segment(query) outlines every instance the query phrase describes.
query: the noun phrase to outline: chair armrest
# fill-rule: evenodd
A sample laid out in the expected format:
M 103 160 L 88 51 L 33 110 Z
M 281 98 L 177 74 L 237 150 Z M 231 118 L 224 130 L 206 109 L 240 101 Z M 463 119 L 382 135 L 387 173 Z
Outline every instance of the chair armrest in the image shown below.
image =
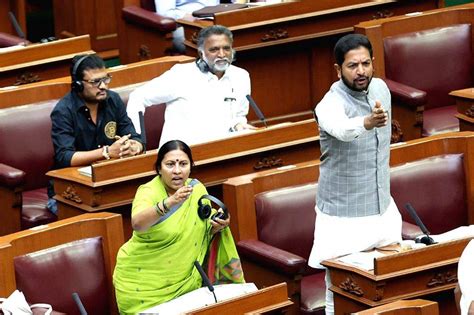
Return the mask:
M 30 43 L 29 41 L 23 38 L 19 37 L 6 33 L 0 32 L 0 47 L 8 47 L 17 45 L 21 45 Z
M 272 246 L 257 240 L 243 240 L 238 242 L 237 247 L 239 254 L 247 259 L 266 266 L 289 275 L 303 274 L 307 264 L 307 260 L 299 256 Z
M 391 93 L 393 99 L 397 101 L 402 104 L 406 104 L 407 106 L 414 107 L 420 106 L 424 105 L 427 101 L 427 94 L 425 91 L 419 90 L 415 88 L 389 79 L 384 79 Z
M 405 221 L 402 221 L 402 239 L 407 240 L 413 240 L 417 237 L 421 235 L 423 235 L 423 233 L 419 227 L 418 226 Z
M 175 30 L 177 26 L 175 20 L 144 9 L 136 6 L 127 6 L 122 9 L 122 16 L 125 21 L 141 25 L 145 27 L 155 29 L 161 32 L 166 33 L 170 32 Z
M 2 163 L 0 163 L 0 186 L 5 186 L 10 188 L 14 188 L 14 187 L 23 185 L 25 180 L 26 174 L 25 172 L 7 165 Z

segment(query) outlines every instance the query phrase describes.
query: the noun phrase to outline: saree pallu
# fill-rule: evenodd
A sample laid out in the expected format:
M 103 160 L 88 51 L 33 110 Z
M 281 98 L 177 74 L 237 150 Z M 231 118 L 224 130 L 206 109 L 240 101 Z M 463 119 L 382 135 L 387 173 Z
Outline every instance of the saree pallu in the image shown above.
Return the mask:
M 119 310 L 121 314 L 134 314 L 198 288 L 201 287 L 201 277 L 193 265 L 196 260 L 202 263 L 210 241 L 210 227 L 206 220 L 201 220 L 197 214 L 197 208 L 198 200 L 206 191 L 203 184 L 194 186 L 192 195 L 169 217 L 143 232 L 134 231 L 131 239 L 121 247 L 117 257 L 117 263 L 114 273 L 114 283 Z M 139 187 L 133 204 L 132 213 L 136 213 L 168 197 L 159 176 L 150 182 Z

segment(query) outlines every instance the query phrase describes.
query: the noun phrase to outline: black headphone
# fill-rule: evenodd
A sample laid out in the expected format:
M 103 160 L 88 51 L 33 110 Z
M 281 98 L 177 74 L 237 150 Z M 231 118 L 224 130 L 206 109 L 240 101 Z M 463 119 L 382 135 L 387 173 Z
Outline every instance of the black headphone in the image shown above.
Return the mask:
M 201 72 L 206 73 L 210 71 L 211 70 L 209 66 L 205 60 L 204 61 L 202 57 L 199 57 L 195 62 L 197 66 Z M 232 59 L 231 63 L 233 63 L 236 59 L 235 57 L 236 53 L 236 52 L 233 48 L 232 51 Z
M 221 201 L 217 198 L 211 195 L 202 195 L 198 201 L 198 214 L 200 218 L 204 220 L 205 219 L 209 218 L 210 215 L 212 211 L 212 209 L 211 205 L 201 203 L 203 199 L 205 199 L 209 200 L 219 206 L 223 211 L 224 212 L 218 212 L 213 215 L 212 214 L 211 220 L 218 219 L 224 220 L 228 218 L 228 211 L 226 205 Z
M 77 72 L 80 65 L 83 61 L 89 57 L 89 55 L 86 55 L 82 57 L 77 61 L 75 63 L 72 70 L 72 79 L 71 86 L 72 90 L 76 91 L 77 92 L 82 92 L 84 88 L 84 86 L 82 81 L 77 79 Z
M 208 65 L 202 58 L 199 58 L 195 60 L 197 66 L 201 72 L 206 73 L 210 71 L 210 69 Z

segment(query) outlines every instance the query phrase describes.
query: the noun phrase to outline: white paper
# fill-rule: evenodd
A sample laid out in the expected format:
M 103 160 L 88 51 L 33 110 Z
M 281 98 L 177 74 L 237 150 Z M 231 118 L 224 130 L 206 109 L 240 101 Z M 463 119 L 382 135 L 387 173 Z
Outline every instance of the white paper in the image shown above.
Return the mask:
M 387 255 L 377 251 L 371 251 L 369 252 L 360 252 L 354 253 L 344 256 L 337 258 L 337 260 L 364 270 L 374 270 L 374 259 L 380 257 Z
M 215 304 L 214 296 L 208 289 L 207 287 L 203 287 L 183 295 L 168 302 L 156 306 L 139 313 L 142 314 L 153 314 L 155 315 L 164 314 L 168 315 L 181 314 L 187 311 L 200 308 L 209 305 Z M 254 292 L 258 290 L 254 283 L 245 283 L 243 284 L 226 284 L 214 286 L 214 291 L 218 302 L 249 293 Z
M 88 166 L 80 168 L 79 167 L 78 171 L 80 174 L 90 177 L 92 176 L 92 168 L 91 166 Z
M 462 226 L 441 234 L 435 235 L 430 235 L 436 243 L 448 242 L 453 240 L 471 237 L 474 237 L 474 225 L 469 225 L 471 226 Z

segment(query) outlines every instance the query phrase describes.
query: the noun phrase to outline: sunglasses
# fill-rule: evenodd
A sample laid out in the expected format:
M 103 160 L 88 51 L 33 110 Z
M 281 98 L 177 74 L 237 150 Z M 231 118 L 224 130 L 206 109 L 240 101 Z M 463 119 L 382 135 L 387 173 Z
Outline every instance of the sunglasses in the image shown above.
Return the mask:
M 92 80 L 83 80 L 83 81 L 88 83 L 95 87 L 99 87 L 103 82 L 106 86 L 107 85 L 111 82 L 112 78 L 112 76 L 108 74 L 106 77 L 94 79 Z

